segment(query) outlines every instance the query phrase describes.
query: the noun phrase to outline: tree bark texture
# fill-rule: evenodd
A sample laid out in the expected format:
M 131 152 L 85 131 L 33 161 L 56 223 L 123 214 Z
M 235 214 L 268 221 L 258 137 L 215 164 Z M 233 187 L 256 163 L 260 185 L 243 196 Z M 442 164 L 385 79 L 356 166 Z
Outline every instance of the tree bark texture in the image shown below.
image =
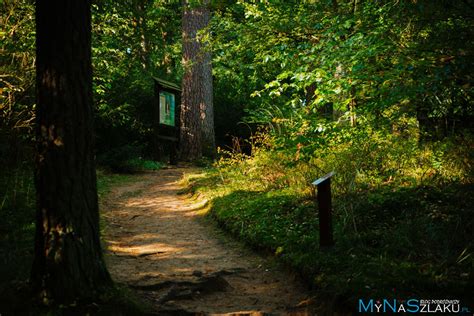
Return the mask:
M 34 289 L 44 304 L 72 303 L 78 299 L 93 299 L 100 289 L 112 283 L 103 260 L 99 234 L 99 219 L 95 167 L 93 148 L 93 118 L 91 48 L 91 1 L 37 0 L 36 6 L 37 92 L 37 166 L 35 176 L 37 195 L 35 254 L 31 275 L 31 279 Z
M 208 1 L 204 1 L 202 5 L 197 6 L 188 0 L 183 0 L 183 17 L 182 21 L 183 35 L 183 57 L 184 75 L 182 83 L 181 133 L 180 138 L 180 155 L 182 160 L 194 160 L 200 158 L 203 152 L 208 155 L 213 153 L 215 147 L 214 122 L 212 99 L 212 79 L 211 56 L 210 52 L 206 50 L 205 46 L 198 37 L 198 33 L 207 27 L 210 17 Z
M 214 125 L 213 94 L 212 60 L 211 51 L 205 44 L 201 44 L 202 46 L 201 52 L 202 56 L 201 71 L 201 81 L 203 88 L 203 101 L 201 104 L 201 112 L 202 146 L 203 154 L 208 157 L 215 157 L 216 153 Z M 209 0 L 204 0 L 202 8 L 202 12 L 205 25 L 205 29 L 209 24 L 210 18 Z M 207 31 L 206 35 L 209 35 Z

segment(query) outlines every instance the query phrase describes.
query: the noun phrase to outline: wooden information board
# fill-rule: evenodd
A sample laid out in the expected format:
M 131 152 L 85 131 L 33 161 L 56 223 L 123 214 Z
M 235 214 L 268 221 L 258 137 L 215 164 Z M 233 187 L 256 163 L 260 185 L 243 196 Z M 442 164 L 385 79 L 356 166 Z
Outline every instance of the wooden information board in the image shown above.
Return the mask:
M 170 164 L 177 164 L 177 154 L 179 143 L 180 123 L 179 125 L 180 109 L 180 100 L 181 90 L 178 85 L 168 81 L 157 78 L 153 78 L 155 83 L 155 89 L 154 122 L 153 126 L 154 132 L 154 145 L 155 159 L 160 161 L 165 153 L 170 155 Z

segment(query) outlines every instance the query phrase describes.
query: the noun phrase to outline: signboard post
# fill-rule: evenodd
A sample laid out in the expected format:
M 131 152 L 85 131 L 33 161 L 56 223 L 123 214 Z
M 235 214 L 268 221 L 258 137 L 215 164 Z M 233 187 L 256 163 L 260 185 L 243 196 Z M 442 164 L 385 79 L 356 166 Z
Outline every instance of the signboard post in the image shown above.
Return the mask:
M 331 177 L 336 173 L 331 172 L 311 183 L 317 187 L 317 194 L 319 221 L 320 243 L 320 248 L 326 248 L 334 246 L 332 220 L 332 212 L 331 189 L 330 185 L 331 183 Z
M 181 90 L 178 85 L 158 78 L 153 78 L 155 82 L 155 117 L 153 127 L 154 125 L 154 144 L 155 160 L 161 160 L 164 151 L 167 147 L 170 157 L 170 164 L 177 164 L 177 154 L 179 142 L 179 116 L 180 106 L 179 108 Z

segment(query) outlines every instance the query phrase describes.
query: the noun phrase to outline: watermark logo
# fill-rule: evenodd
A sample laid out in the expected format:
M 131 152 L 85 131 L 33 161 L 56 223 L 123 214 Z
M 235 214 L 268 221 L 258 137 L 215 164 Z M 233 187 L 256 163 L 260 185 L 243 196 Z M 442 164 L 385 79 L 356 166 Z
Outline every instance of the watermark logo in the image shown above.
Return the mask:
M 462 306 L 460 300 L 450 299 L 442 299 L 438 300 L 432 299 L 409 299 L 405 300 L 389 299 L 359 299 L 358 304 L 358 312 L 361 313 L 425 313 L 462 314 L 472 314 L 468 307 Z

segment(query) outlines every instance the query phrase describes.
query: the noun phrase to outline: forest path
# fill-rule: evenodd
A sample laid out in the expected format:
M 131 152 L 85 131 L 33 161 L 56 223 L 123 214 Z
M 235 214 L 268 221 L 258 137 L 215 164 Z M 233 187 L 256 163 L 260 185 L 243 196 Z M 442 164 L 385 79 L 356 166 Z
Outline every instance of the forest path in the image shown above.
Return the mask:
M 312 315 L 307 310 L 308 294 L 305 288 L 295 277 L 280 269 L 274 264 L 227 237 L 218 229 L 202 219 L 198 212 L 204 206 L 202 201 L 193 201 L 187 196 L 179 194 L 182 189 L 179 182 L 185 172 L 191 172 L 189 168 L 172 168 L 139 175 L 139 181 L 132 184 L 116 187 L 101 203 L 106 224 L 105 239 L 107 244 L 106 259 L 109 270 L 115 282 L 126 284 L 152 305 L 159 315 Z

